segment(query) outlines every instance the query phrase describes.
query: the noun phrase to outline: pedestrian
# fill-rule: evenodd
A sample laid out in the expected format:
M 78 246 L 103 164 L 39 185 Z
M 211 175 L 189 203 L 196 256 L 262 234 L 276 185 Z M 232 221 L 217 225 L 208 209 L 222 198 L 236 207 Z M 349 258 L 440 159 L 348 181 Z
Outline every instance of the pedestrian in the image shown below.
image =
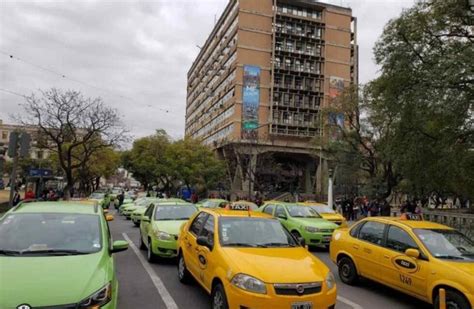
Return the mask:
M 191 196 L 191 201 L 194 205 L 195 204 L 198 202 L 198 196 L 194 191 Z
M 35 199 L 35 194 L 32 189 L 33 188 L 29 187 L 27 192 L 25 194 L 25 199 Z
M 14 192 L 12 203 L 14 207 L 15 206 L 19 204 L 21 200 L 20 193 L 19 195 L 18 189 L 19 188 L 15 187 Z
M 384 199 L 380 199 L 380 212 L 381 216 L 390 216 L 391 214 L 391 208 L 389 203 Z
M 124 200 L 124 191 L 122 190 L 120 194 L 118 196 L 118 207 L 119 207 L 123 204 Z

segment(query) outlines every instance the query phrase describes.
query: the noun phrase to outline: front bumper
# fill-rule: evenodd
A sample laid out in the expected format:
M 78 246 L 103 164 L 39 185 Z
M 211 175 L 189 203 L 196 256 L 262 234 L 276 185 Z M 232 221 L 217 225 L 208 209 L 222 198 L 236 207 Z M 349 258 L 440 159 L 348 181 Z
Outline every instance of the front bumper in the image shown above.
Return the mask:
M 172 258 L 177 256 L 177 236 L 173 235 L 171 240 L 166 240 L 152 239 L 152 252 L 157 255 L 161 257 L 165 257 Z
M 267 294 L 259 294 L 248 292 L 234 286 L 227 281 L 225 285 L 225 290 L 229 306 L 229 308 L 239 308 L 258 309 L 262 308 L 283 309 L 292 309 L 292 304 L 310 302 L 313 309 L 322 309 L 331 308 L 336 304 L 337 290 L 335 287 L 329 291 L 323 289 L 320 293 L 299 296 L 295 295 L 278 295 L 271 284 L 266 284 L 267 290 Z
M 327 232 L 321 233 L 310 233 L 306 232 L 303 236 L 307 245 L 311 246 L 312 245 L 329 245 L 332 238 L 332 232 L 330 233 L 325 233 Z

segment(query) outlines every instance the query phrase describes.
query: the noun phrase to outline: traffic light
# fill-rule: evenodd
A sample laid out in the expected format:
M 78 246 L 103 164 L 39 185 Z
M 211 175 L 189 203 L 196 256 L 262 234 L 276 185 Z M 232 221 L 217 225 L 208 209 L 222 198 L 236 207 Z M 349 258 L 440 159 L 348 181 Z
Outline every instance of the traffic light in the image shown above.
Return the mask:
M 29 134 L 24 132 L 21 134 L 20 141 L 20 154 L 19 152 L 20 157 L 28 157 L 29 155 L 30 146 L 31 138 Z
M 10 133 L 8 149 L 8 155 L 10 158 L 14 158 L 16 154 L 17 147 L 18 145 L 19 133 L 15 131 L 14 131 Z

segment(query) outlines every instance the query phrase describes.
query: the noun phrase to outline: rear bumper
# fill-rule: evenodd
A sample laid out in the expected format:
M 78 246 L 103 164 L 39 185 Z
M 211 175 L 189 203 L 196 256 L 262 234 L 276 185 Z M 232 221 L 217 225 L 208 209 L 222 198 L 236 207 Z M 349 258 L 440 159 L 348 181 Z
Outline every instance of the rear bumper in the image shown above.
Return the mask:
M 332 233 L 306 233 L 306 234 L 302 236 L 304 237 L 306 244 L 310 246 L 313 245 L 329 245 L 332 238 Z

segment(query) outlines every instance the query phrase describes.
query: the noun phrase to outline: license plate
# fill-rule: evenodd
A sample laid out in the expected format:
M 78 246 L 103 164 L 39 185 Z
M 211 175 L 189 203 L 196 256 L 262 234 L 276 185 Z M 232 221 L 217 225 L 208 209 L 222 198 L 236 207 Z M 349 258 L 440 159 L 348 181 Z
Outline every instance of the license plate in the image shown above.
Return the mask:
M 333 236 L 324 236 L 323 239 L 324 242 L 330 242 L 332 237 Z
M 311 302 L 300 302 L 296 303 L 292 303 L 291 308 L 292 309 L 312 309 L 313 307 L 313 303 Z

